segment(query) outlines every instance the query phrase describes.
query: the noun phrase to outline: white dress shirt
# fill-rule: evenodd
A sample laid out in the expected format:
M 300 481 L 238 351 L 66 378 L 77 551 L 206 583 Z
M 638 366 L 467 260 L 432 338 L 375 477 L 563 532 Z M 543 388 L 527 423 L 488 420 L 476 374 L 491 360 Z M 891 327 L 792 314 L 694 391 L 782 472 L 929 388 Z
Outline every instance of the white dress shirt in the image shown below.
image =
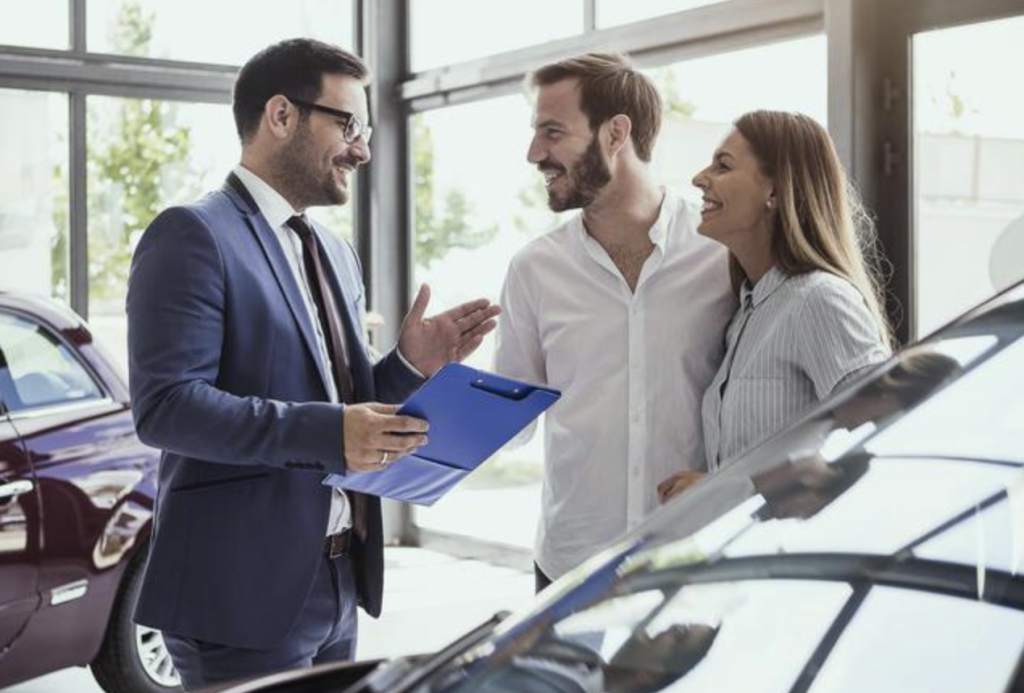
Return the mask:
M 299 289 L 313 328 L 319 354 L 328 375 L 334 372 L 321 322 L 318 316 L 318 309 L 312 295 L 303 260 L 302 241 L 286 223 L 291 217 L 298 214 L 286 199 L 254 173 L 239 165 L 234 171 L 250 193 L 280 244 Z M 335 489 L 332 499 L 326 536 L 352 527 L 351 511 L 347 496 L 341 489 Z M 333 378 L 327 378 L 329 400 L 334 403 L 340 401 Z M 340 338 L 346 339 L 343 333 Z M 349 345 L 345 344 L 346 351 Z
M 700 407 L 702 395 L 717 370 L 724 350 L 723 332 L 736 306 L 730 287 L 726 249 L 694 232 L 695 212 L 678 198 L 666 193 L 659 217 L 649 232 L 655 248 L 645 262 L 634 294 L 606 251 L 586 231 L 580 215 L 528 245 L 511 261 L 502 294 L 495 368 L 500 374 L 558 388 L 563 396 L 546 414 L 542 515 L 536 538 L 536 561 L 546 576 L 556 579 L 637 524 L 658 505 L 656 485 L 677 471 L 704 469 Z

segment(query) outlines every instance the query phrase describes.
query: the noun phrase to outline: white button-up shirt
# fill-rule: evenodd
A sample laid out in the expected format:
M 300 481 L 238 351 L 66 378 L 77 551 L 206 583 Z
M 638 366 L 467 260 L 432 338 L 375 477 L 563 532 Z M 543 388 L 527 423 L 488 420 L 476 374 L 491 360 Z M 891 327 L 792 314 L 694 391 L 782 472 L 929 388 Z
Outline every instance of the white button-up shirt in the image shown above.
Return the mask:
M 536 539 L 536 561 L 545 574 L 556 579 L 642 520 L 658 505 L 657 484 L 677 471 L 704 469 L 700 408 L 701 396 L 718 368 L 724 349 L 723 331 L 736 306 L 728 276 L 726 249 L 694 232 L 695 213 L 679 199 L 667 194 L 649 236 L 655 247 L 642 269 L 634 294 L 606 251 L 586 231 L 580 215 L 530 244 L 511 261 L 502 294 L 495 368 L 499 373 L 560 389 L 563 397 L 546 414 L 542 515 Z
M 291 217 L 298 214 L 290 204 L 272 187 L 255 174 L 240 165 L 234 171 L 250 193 L 281 246 L 301 295 L 314 331 L 319 355 L 328 375 L 334 372 L 318 311 L 307 277 L 303 260 L 302 241 L 286 223 Z M 351 511 L 347 497 L 342 489 L 335 489 L 332 498 L 329 520 L 326 534 L 330 535 L 351 527 Z M 327 380 L 329 400 L 334 403 L 340 401 L 333 378 L 329 376 Z

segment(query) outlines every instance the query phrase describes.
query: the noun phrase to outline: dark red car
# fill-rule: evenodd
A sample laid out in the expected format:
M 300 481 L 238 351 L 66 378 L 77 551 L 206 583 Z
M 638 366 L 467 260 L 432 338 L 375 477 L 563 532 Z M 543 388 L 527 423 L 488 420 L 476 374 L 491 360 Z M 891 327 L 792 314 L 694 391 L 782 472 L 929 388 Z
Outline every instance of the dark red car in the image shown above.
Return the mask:
M 47 299 L 0 291 L 0 688 L 72 665 L 89 665 L 101 686 L 110 693 L 172 691 L 181 689 L 159 633 L 133 625 L 131 618 L 142 571 L 151 524 L 158 453 L 140 444 L 133 429 L 126 383 L 104 351 L 93 340 L 87 325 L 69 309 Z

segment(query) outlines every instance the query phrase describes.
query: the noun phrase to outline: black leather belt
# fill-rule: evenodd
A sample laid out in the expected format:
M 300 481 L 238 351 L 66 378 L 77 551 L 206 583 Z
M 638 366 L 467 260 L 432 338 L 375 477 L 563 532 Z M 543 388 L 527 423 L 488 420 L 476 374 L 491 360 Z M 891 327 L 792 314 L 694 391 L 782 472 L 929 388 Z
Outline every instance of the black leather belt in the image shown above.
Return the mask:
M 325 540 L 324 551 L 326 557 L 333 559 L 348 553 L 350 548 L 352 531 L 349 528 L 341 532 L 327 536 Z

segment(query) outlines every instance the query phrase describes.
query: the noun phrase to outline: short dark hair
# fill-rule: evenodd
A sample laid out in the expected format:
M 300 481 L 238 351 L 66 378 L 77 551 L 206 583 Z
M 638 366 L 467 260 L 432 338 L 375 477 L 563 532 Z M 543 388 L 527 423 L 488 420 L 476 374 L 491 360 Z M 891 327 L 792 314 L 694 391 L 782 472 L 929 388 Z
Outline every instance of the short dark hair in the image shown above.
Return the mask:
M 346 75 L 365 83 L 370 79 L 369 70 L 359 57 L 339 47 L 309 38 L 300 38 L 281 41 L 262 50 L 254 56 L 241 68 L 234 87 L 233 111 L 238 134 L 243 144 L 257 132 L 266 102 L 278 94 L 312 102 L 320 97 L 323 75 Z
M 588 117 L 591 130 L 595 133 L 600 125 L 619 114 L 626 114 L 632 122 L 632 138 L 638 157 L 643 161 L 650 161 L 654 144 L 660 128 L 662 117 L 662 101 L 652 81 L 634 68 L 626 55 L 617 53 L 589 53 L 584 55 L 547 65 L 533 72 L 530 78 L 533 87 L 548 86 L 567 79 L 577 79 L 580 96 L 580 109 Z

